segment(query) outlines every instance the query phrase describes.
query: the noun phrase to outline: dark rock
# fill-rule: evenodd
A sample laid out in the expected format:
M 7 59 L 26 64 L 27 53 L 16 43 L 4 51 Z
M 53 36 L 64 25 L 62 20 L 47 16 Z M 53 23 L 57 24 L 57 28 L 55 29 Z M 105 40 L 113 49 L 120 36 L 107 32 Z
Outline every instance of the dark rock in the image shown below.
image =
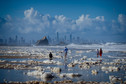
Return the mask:
M 45 37 L 47 36 L 43 37 L 40 41 L 39 39 L 36 43 L 37 46 L 42 45 L 48 45 L 49 43 L 48 44 L 48 39 Z

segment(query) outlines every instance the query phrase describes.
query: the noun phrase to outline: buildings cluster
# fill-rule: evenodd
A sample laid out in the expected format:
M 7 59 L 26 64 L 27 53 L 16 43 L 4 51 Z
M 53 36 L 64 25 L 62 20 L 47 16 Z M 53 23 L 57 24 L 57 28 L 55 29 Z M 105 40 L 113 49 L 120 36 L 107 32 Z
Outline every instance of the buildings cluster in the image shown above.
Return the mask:
M 16 34 L 16 36 L 14 38 L 10 37 L 7 39 L 0 39 L 0 45 L 18 45 L 16 46 L 21 45 L 30 45 L 35 43 L 35 41 L 33 40 L 29 41 L 31 42 L 26 42 L 26 40 L 22 37 L 19 38 Z
M 75 36 L 72 34 L 67 35 L 69 34 L 65 35 L 63 35 L 59 34 L 59 33 L 58 31 L 54 37 L 48 36 L 47 37 L 48 41 L 50 45 L 64 45 L 73 43 L 78 44 L 86 44 L 97 43 L 101 43 L 101 41 L 100 41 L 96 40 L 98 41 L 94 40 L 86 40 L 82 39 L 78 36 Z M 16 34 L 16 36 L 12 38 L 12 37 L 7 38 L 9 39 L 0 39 L 0 45 L 35 45 L 37 41 L 37 40 L 28 40 L 30 41 L 24 39 L 26 38 L 23 37 L 18 37 Z M 44 38 L 42 37 L 37 37 L 40 38 Z M 39 40 L 41 39 L 37 39 Z
M 60 35 L 59 32 L 57 32 L 55 37 L 53 38 L 52 38 L 49 36 L 47 37 L 49 41 L 50 44 L 60 44 L 58 45 L 62 44 L 60 45 L 64 44 L 75 43 L 81 43 L 80 38 L 81 37 L 75 37 L 71 34 L 67 35 Z
M 57 32 L 55 38 L 51 38 L 50 36 L 47 37 L 49 41 L 50 44 L 59 44 L 60 45 L 65 44 L 69 44 L 73 43 L 78 44 L 90 44 L 97 43 L 95 44 L 100 43 L 104 43 L 104 41 L 100 40 L 93 40 L 85 39 L 79 36 L 75 36 L 74 34 L 68 34 L 70 35 L 66 34 L 68 35 L 62 35 L 58 33 L 60 32 Z

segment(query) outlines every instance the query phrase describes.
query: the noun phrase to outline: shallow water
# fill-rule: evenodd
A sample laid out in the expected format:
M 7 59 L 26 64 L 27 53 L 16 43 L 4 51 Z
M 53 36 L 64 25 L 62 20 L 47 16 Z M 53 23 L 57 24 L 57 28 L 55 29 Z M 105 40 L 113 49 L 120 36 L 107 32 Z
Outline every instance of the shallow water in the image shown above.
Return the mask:
M 68 45 L 69 50 L 68 52 L 67 61 L 65 64 L 63 58 L 60 58 L 65 55 L 63 54 L 65 53 L 59 53 L 64 50 L 64 46 L 51 46 L 35 47 L 37 46 L 31 47 L 12 47 L 10 46 L 0 47 L 0 56 L 3 56 L 3 53 L 10 56 L 15 56 L 15 53 L 12 52 L 19 52 L 18 53 L 18 54 L 16 53 L 16 56 L 20 56 L 20 55 L 24 56 L 27 55 L 31 55 L 31 54 L 35 56 L 37 55 L 38 56 L 45 55 L 46 58 L 36 59 L 27 59 L 29 58 L 23 59 L 6 59 L 4 58 L 0 59 L 0 60 L 13 61 L 26 61 L 30 60 L 37 61 L 43 61 L 48 60 L 48 56 L 49 52 L 52 52 L 54 57 L 53 61 L 58 61 L 62 63 L 63 63 L 63 65 L 51 64 L 39 64 L 35 66 L 40 66 L 46 69 L 45 72 L 49 72 L 51 71 L 45 68 L 50 67 L 59 67 L 62 69 L 61 74 L 64 73 L 78 73 L 82 75 L 83 76 L 71 78 L 69 77 L 60 78 L 60 77 L 56 75 L 58 74 L 52 73 L 57 76 L 56 77 L 50 80 L 46 80 L 49 82 L 58 81 L 63 80 L 70 79 L 73 81 L 96 81 L 100 82 L 103 81 L 108 82 L 110 81 L 109 78 L 110 75 L 118 76 L 119 77 L 124 81 L 126 80 L 126 76 L 125 67 L 121 68 L 120 70 L 115 72 L 111 72 L 105 73 L 105 71 L 102 71 L 101 68 L 103 66 L 114 66 L 112 65 L 103 65 L 95 66 L 95 65 L 88 69 L 82 69 L 78 67 L 78 63 L 75 67 L 69 67 L 67 66 L 69 63 L 77 61 L 79 64 L 79 62 L 90 61 L 97 61 L 101 60 L 101 63 L 106 62 L 116 62 L 113 60 L 118 59 L 126 59 L 126 55 L 125 51 L 126 49 L 121 50 L 117 51 L 119 49 L 112 49 L 112 47 L 115 48 L 115 45 L 111 46 L 111 48 L 109 49 L 105 49 L 108 48 L 108 45 L 104 46 L 106 47 L 101 46 L 103 50 L 103 54 L 102 59 L 96 57 L 96 49 L 101 47 L 100 46 L 100 45 L 96 47 L 96 45 L 91 46 L 87 45 L 86 47 L 81 47 L 76 45 L 72 46 Z M 4 82 L 5 78 L 8 81 L 23 81 L 21 82 L 34 80 L 43 81 L 47 81 L 39 77 L 33 76 L 28 76 L 27 74 L 23 74 L 28 72 L 35 71 L 33 70 L 24 70 L 6 69 L 0 69 L 0 82 Z M 94 75 L 90 72 L 93 70 L 97 70 L 98 72 L 98 74 Z M 119 63 L 121 63 L 121 64 L 115 66 L 119 66 L 126 65 L 126 62 L 124 61 Z M 80 61 L 80 59 L 84 57 L 85 55 L 87 58 L 86 60 Z M 57 56 L 62 56 L 60 57 Z M 88 46 L 90 47 L 87 47 Z

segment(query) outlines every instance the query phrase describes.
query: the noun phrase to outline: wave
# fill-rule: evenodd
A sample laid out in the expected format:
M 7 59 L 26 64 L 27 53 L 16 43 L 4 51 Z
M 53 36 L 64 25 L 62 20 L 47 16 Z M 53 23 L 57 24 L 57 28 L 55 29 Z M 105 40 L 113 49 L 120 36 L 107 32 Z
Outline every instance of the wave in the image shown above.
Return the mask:
M 112 42 L 108 42 L 104 44 L 107 45 L 115 45 L 119 43 Z
M 107 52 L 108 51 L 126 51 L 126 44 L 116 43 L 112 42 L 108 42 L 104 44 L 81 44 L 83 45 L 77 44 L 75 44 L 73 43 L 66 46 L 70 48 L 81 49 L 97 49 L 101 48 L 105 51 Z
M 121 51 L 126 52 L 126 44 L 117 43 L 111 42 L 106 42 L 108 43 L 100 44 L 77 44 L 71 43 L 73 44 L 66 45 L 69 49 L 96 49 L 94 50 L 102 48 L 105 52 L 112 51 Z M 36 46 L 37 47 L 53 48 L 59 48 L 64 49 L 65 47 L 65 45 L 63 46 L 58 45 L 54 46 L 55 45 L 51 46 Z M 34 47 L 35 47 L 35 46 L 34 46 Z

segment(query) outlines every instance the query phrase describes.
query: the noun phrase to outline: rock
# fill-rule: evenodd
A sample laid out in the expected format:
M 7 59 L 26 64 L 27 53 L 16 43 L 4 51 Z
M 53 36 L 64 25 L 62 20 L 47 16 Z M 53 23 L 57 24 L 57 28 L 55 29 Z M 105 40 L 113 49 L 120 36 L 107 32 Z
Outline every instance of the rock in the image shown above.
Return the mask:
M 86 69 L 88 69 L 92 67 L 87 64 L 82 64 L 84 65 L 79 65 L 79 68 Z
M 6 62 L 6 60 L 0 60 L 0 62 Z
M 89 62 L 90 61 L 94 60 L 92 58 L 88 58 Z
M 51 60 L 44 60 L 43 63 L 48 64 L 53 64 L 53 60 L 49 61 Z
M 122 79 L 116 76 L 109 76 L 109 79 L 111 83 L 115 83 L 120 81 L 121 83 L 122 81 Z
M 62 65 L 64 64 L 58 61 L 56 61 L 56 64 L 58 65 Z
M 69 80 L 65 80 L 64 82 L 65 84 L 68 83 L 66 84 L 73 83 L 73 81 Z
M 72 63 L 71 63 L 66 66 L 70 67 L 74 67 L 76 65 Z
M 33 68 L 39 71 L 43 71 L 44 69 L 43 68 L 39 66 L 36 66 Z
M 76 51 L 76 53 L 83 53 L 83 51 Z
M 80 77 L 81 75 L 82 74 L 74 73 L 67 73 L 66 76 L 71 78 L 76 77 Z
M 52 78 L 55 77 L 51 74 L 53 73 L 47 72 L 46 72 L 41 76 L 44 78 Z
M 60 78 L 67 77 L 71 78 L 83 76 L 81 74 L 77 73 L 63 73 L 59 74 L 59 76 Z
M 43 37 L 40 41 L 39 39 L 36 43 L 37 46 L 45 45 L 48 45 L 49 43 L 48 44 L 48 39 L 45 37 L 47 36 Z
M 112 61 L 116 62 L 120 62 L 118 63 L 122 62 L 126 62 L 126 59 L 116 59 Z
M 101 67 L 102 71 L 109 71 L 110 72 L 115 71 L 119 71 L 119 67 L 111 66 L 108 67 L 106 66 L 107 67 L 103 66 Z
M 65 75 L 67 74 L 63 73 L 58 76 L 61 78 L 63 78 L 67 76 Z
M 83 61 L 81 60 L 86 60 L 87 58 L 87 56 L 85 56 L 79 60 Z
M 61 68 L 57 67 L 54 67 L 54 69 L 53 67 L 51 71 L 55 73 L 60 73 L 61 72 Z
M 96 75 L 98 72 L 97 70 L 92 70 L 92 74 Z
M 73 63 L 75 64 L 79 64 L 82 63 L 78 60 L 74 60 Z
M 27 72 L 27 75 L 30 76 L 40 76 L 44 73 L 41 71 L 33 71 L 31 72 Z

